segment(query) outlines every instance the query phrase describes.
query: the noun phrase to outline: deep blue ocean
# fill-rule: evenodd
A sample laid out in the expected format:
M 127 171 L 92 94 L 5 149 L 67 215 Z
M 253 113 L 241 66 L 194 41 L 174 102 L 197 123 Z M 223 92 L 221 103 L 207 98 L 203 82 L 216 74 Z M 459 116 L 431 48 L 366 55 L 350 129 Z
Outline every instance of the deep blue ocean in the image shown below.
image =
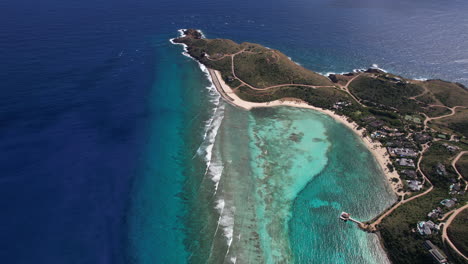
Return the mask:
M 321 73 L 346 72 L 376 64 L 385 70 L 411 78 L 437 78 L 468 84 L 468 2 L 463 0 L 444 1 L 436 0 L 329 0 L 217 1 L 121 0 L 73 1 L 45 0 L 41 1 L 8 0 L 0 2 L 0 211 L 0 263 L 185 263 L 191 254 L 187 246 L 187 231 L 191 224 L 186 212 L 198 194 L 199 184 L 185 176 L 195 169 L 182 166 L 193 157 L 202 139 L 193 137 L 210 115 L 206 88 L 208 82 L 196 63 L 181 55 L 181 48 L 170 44 L 168 39 L 176 36 L 179 28 L 199 28 L 210 38 L 220 37 L 259 43 L 280 50 L 305 67 Z

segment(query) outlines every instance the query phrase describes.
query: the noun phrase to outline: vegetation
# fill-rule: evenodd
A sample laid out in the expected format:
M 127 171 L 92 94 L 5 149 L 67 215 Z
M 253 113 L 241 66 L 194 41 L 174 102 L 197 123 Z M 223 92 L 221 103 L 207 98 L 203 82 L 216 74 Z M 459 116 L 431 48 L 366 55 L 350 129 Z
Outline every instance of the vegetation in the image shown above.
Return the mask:
M 420 109 L 419 105 L 412 100 L 408 99 L 408 97 L 415 96 L 423 92 L 423 88 L 418 85 L 407 83 L 403 81 L 397 82 L 388 80 L 382 77 L 360 76 L 351 83 L 350 87 L 351 92 L 361 99 L 379 104 L 400 110 L 402 112 L 414 112 Z
M 468 106 L 468 94 L 466 88 L 459 84 L 444 81 L 440 80 L 430 80 L 423 82 L 430 92 L 427 94 L 431 95 L 434 100 L 440 102 L 440 103 L 449 107 L 458 106 Z
M 468 137 L 468 109 L 458 108 L 457 107 L 455 115 L 451 116 L 441 119 L 437 119 L 432 121 L 432 125 L 436 126 L 443 130 L 450 132 L 460 133 L 462 135 L 466 137 Z
M 257 51 L 252 53 L 248 43 L 242 43 L 241 47 L 246 48 L 247 52 L 240 53 L 234 57 L 235 72 L 238 77 L 247 83 L 255 87 L 260 88 L 281 84 L 304 84 L 322 86 L 331 86 L 332 84 L 330 80 L 323 76 L 308 70 L 296 64 L 279 51 L 265 48 L 257 48 Z
M 465 154 L 459 159 L 456 165 L 458 171 L 464 176 L 468 175 L 468 154 Z
M 439 107 L 434 106 L 430 107 L 427 107 L 423 109 L 423 112 L 429 116 L 430 117 L 434 117 L 446 115 L 451 113 L 451 111 L 445 107 Z M 420 97 L 417 99 L 420 100 Z
M 448 229 L 448 235 L 459 251 L 460 250 L 464 255 L 468 255 L 468 228 L 467 230 L 468 222 L 468 209 L 465 209 L 457 215 L 451 224 Z

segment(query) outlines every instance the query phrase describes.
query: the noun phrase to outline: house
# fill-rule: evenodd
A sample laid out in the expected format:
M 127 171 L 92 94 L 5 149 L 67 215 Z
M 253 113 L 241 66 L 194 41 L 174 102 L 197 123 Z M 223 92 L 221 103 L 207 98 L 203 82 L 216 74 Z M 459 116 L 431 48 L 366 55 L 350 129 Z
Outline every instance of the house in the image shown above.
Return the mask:
M 442 201 L 440 203 L 448 208 L 449 208 L 453 207 L 456 203 L 457 200 L 453 200 L 456 198 L 452 199 L 445 199 Z
M 447 258 L 443 252 L 429 240 L 426 240 L 424 244 L 424 245 L 431 255 L 436 262 L 437 263 L 448 263 Z
M 441 176 L 446 176 L 447 174 L 445 166 L 441 163 L 439 161 L 435 167 L 436 173 Z
M 436 225 L 431 221 L 422 221 L 417 224 L 417 228 L 418 232 L 422 235 L 430 235 L 434 232 L 431 231 L 435 230 L 436 232 L 437 228 Z
M 451 194 L 459 192 L 461 189 L 461 185 L 458 181 L 457 183 L 451 184 L 449 188 L 449 191 Z
M 446 143 L 445 143 L 442 145 L 448 149 L 446 150 L 448 150 L 453 153 L 454 152 L 458 151 L 459 149 L 459 147 L 450 145 Z
M 394 128 L 391 128 L 387 126 L 383 126 L 383 129 L 388 132 L 390 133 L 394 132 L 398 132 L 398 129 Z
M 414 192 L 415 191 L 420 191 L 422 188 L 423 187 L 421 182 L 416 180 L 407 180 L 408 186 L 409 189 Z
M 442 213 L 442 211 L 440 207 L 435 208 L 437 209 L 433 209 L 430 213 L 429 212 L 427 216 L 430 218 L 434 218 L 435 219 L 440 217 Z
M 402 169 L 401 174 L 405 175 L 410 178 L 415 179 L 417 178 L 417 174 L 415 170 L 405 170 L 407 169 L 403 170 Z
M 391 137 L 400 137 L 405 135 L 405 134 L 401 132 L 398 132 L 394 133 L 389 133 L 388 136 Z
M 415 134 L 414 135 L 414 140 L 419 143 L 425 143 L 431 140 L 432 138 L 429 134 L 423 133 L 417 133 Z
M 338 102 L 336 102 L 333 107 L 335 109 L 342 109 L 344 107 L 351 105 L 351 103 L 350 102 L 340 101 Z
M 416 180 L 407 180 L 408 186 L 409 189 L 414 192 L 415 191 L 419 191 L 421 190 L 423 186 L 421 182 Z
M 382 127 L 385 123 L 381 120 L 376 120 L 374 121 L 369 123 L 369 127 L 370 126 L 374 128 L 378 128 Z
M 407 157 L 415 157 L 419 154 L 412 149 L 408 148 L 387 148 L 388 152 L 389 152 L 390 156 Z
M 376 131 L 371 134 L 371 138 L 386 138 L 387 134 L 386 132 L 382 131 Z
M 404 158 L 400 158 L 402 159 L 397 159 L 397 163 L 399 166 L 410 167 L 414 168 L 415 166 L 414 161 L 410 159 Z

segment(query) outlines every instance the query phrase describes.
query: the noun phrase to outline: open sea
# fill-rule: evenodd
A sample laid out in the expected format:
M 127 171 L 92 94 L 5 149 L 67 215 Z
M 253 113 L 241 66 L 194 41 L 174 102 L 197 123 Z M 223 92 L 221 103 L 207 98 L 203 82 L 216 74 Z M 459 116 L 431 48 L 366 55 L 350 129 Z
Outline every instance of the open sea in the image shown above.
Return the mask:
M 321 73 L 350 71 L 375 65 L 390 72 L 413 78 L 436 78 L 468 84 L 468 2 L 463 0 L 442 1 L 436 0 L 291 0 L 227 1 L 151 0 L 45 1 L 7 0 L 0 2 L 0 210 L 0 259 L 2 263 L 139 263 L 389 263 L 377 238 L 337 219 L 340 212 L 345 210 L 361 221 L 371 218 L 396 201 L 379 167 L 362 143 L 350 130 L 326 116 L 313 111 L 284 107 L 243 111 L 222 102 L 202 68 L 196 62 L 182 54 L 183 48 L 168 41 L 182 28 L 198 28 L 209 38 L 229 38 L 239 42 L 250 41 L 280 50 L 305 67 Z

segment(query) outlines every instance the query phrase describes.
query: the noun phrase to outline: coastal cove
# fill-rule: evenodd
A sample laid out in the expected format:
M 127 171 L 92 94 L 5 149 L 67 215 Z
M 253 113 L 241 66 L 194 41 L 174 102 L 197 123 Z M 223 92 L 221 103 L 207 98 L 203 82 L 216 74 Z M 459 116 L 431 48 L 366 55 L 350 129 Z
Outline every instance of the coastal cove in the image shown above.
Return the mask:
M 222 120 L 209 130 L 215 129 L 217 136 L 209 140 L 212 144 L 205 174 L 213 183 L 208 183 L 208 191 L 214 183 L 214 194 L 204 201 L 212 204 L 215 210 L 211 213 L 219 216 L 215 230 L 196 240 L 213 245 L 205 254 L 198 252 L 191 257 L 195 262 L 202 261 L 208 253 L 208 263 L 245 263 L 251 261 L 270 263 L 284 262 L 291 263 L 313 262 L 331 260 L 335 263 L 387 263 L 388 261 L 376 235 L 363 232 L 351 225 L 340 222 L 337 217 L 342 210 L 351 210 L 358 219 L 370 219 L 395 202 L 397 186 L 390 186 L 390 178 L 396 175 L 389 173 L 385 165 L 387 160 L 380 146 L 363 137 L 356 125 L 330 111 L 310 106 L 298 100 L 279 100 L 267 103 L 253 103 L 241 100 L 233 93 L 216 72 L 199 64 L 224 102 L 216 109 L 222 109 Z M 235 142 L 248 142 L 249 149 L 241 148 Z M 247 152 L 251 158 L 238 159 L 241 152 Z M 300 148 L 292 147 L 291 142 L 302 143 Z M 331 236 L 329 230 L 340 229 Z M 333 245 L 324 249 L 324 242 Z M 304 142 L 315 142 L 312 146 Z M 368 190 L 362 193 L 361 188 Z

